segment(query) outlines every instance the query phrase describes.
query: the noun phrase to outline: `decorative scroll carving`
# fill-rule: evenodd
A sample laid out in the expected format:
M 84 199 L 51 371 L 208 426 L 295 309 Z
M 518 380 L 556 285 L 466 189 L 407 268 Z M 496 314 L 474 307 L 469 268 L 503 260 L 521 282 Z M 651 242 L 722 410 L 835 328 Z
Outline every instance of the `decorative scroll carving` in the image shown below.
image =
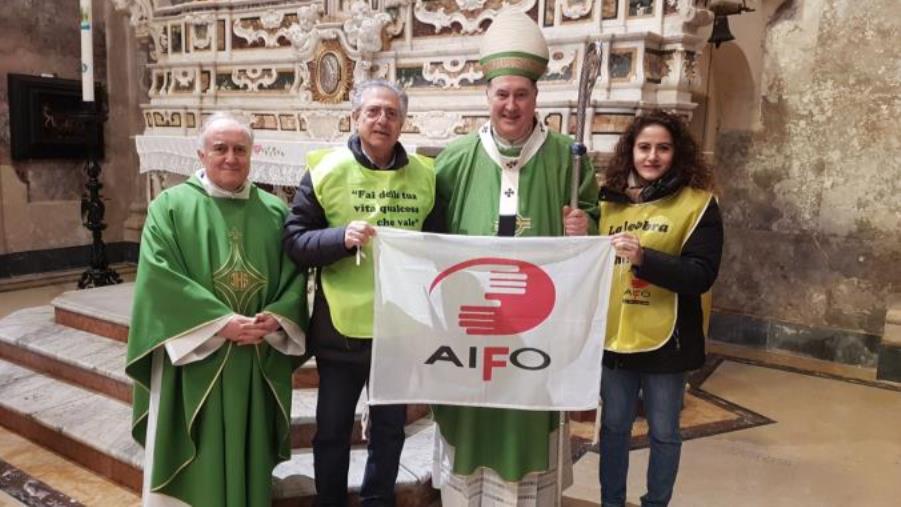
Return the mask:
M 212 13 L 194 13 L 185 16 L 185 22 L 190 27 L 191 41 L 191 48 L 196 49 L 205 50 L 211 48 L 212 44 L 213 30 L 212 28 L 216 21 L 216 16 Z
M 284 13 L 272 10 L 260 15 L 259 22 L 262 29 L 257 29 L 252 20 L 239 18 L 234 21 L 233 26 L 233 34 L 245 40 L 249 45 L 262 40 L 267 48 L 273 48 L 279 46 L 278 40 L 283 37 L 289 40 L 289 28 L 281 26 L 284 19 Z
M 421 114 L 411 118 L 422 134 L 433 139 L 446 139 L 453 135 L 456 128 L 462 125 L 462 115 L 459 113 L 434 111 L 426 114 Z
M 175 89 L 193 91 L 196 80 L 196 69 L 173 69 L 172 73 L 173 81 L 173 85 Z
M 563 48 L 559 49 L 552 49 L 550 53 L 550 58 L 548 62 L 547 77 L 556 76 L 567 77 L 567 71 L 569 71 L 569 75 L 572 75 L 571 68 L 574 62 L 577 51 L 576 48 L 570 48 L 568 49 Z
M 300 56 L 309 55 L 318 42 L 322 39 L 327 38 L 334 38 L 336 35 L 324 36 L 316 26 L 323 13 L 323 7 L 321 3 L 317 3 L 300 7 L 297 12 L 298 22 L 293 24 L 288 28 L 287 35 L 294 49 Z
M 413 0 L 384 0 L 383 5 L 391 20 L 384 28 L 384 33 L 390 38 L 396 37 L 402 33 L 406 22 L 407 17 L 411 7 L 410 6 Z
M 472 11 L 480 9 L 484 6 L 487 0 L 455 0 L 458 7 L 463 11 Z
M 284 12 L 273 10 L 268 10 L 260 16 L 260 20 L 262 27 L 266 30 L 273 31 L 280 28 L 284 19 Z
M 310 88 L 311 78 L 309 67 L 304 62 L 295 66 L 295 76 L 294 83 L 289 92 L 297 95 L 302 102 L 311 102 L 313 99 L 312 93 Z
M 261 87 L 264 88 L 271 86 L 278 79 L 278 74 L 275 68 L 250 67 L 242 69 L 237 68 L 232 70 L 231 79 L 237 86 L 251 92 L 257 92 Z
M 443 88 L 461 88 L 461 81 L 468 80 L 472 85 L 484 76 L 476 61 L 467 61 L 464 59 L 453 58 L 436 63 L 428 62 L 423 63 L 422 72 L 422 77 L 427 81 L 434 84 L 439 85 Z
M 453 0 L 457 3 L 452 4 L 452 8 L 457 10 L 451 10 L 447 4 L 449 0 L 445 0 L 443 4 L 433 10 L 429 6 L 430 2 L 423 0 L 417 0 L 414 9 L 414 14 L 417 20 L 435 27 L 435 33 L 439 33 L 442 29 L 449 28 L 455 23 L 461 27 L 461 33 L 468 34 L 476 33 L 481 31 L 480 26 L 484 21 L 495 18 L 501 10 L 513 10 L 527 12 L 534 7 L 537 0 L 522 0 L 518 3 L 498 3 L 496 8 L 492 7 L 482 7 L 481 11 L 474 15 L 467 15 L 467 11 L 460 9 L 458 0 Z M 483 4 L 496 3 L 491 0 L 486 0 Z
M 382 40 L 381 35 L 383 27 L 392 20 L 387 13 L 381 12 L 375 13 L 367 2 L 356 0 L 351 7 L 351 18 L 345 21 L 343 28 L 349 42 L 360 52 L 366 55 L 382 50 Z
M 594 0 L 560 0 L 561 12 L 564 17 L 570 19 L 580 19 L 591 14 L 594 4 Z
M 328 141 L 333 141 L 343 136 L 340 126 L 341 120 L 345 117 L 345 113 L 340 113 L 328 111 L 314 111 L 299 115 L 304 121 L 308 132 L 313 138 Z

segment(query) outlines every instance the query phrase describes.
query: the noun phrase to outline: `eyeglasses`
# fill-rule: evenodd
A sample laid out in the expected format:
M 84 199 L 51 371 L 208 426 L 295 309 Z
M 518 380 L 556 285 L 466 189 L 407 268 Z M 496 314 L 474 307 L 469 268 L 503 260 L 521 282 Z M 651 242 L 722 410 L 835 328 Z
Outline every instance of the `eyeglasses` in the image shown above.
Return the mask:
M 362 109 L 362 113 L 365 118 L 369 120 L 378 120 L 384 113 L 386 120 L 393 122 L 399 120 L 400 116 L 400 112 L 396 109 L 378 106 L 369 106 Z

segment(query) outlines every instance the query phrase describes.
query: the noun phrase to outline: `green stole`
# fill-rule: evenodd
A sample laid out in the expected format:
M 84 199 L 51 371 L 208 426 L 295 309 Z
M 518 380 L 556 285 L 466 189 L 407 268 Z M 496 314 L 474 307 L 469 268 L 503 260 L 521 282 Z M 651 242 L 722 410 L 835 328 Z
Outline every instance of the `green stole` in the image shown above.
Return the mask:
M 482 466 L 494 469 L 505 481 L 519 481 L 528 473 L 549 470 L 548 437 L 559 425 L 558 412 L 552 412 L 435 405 L 432 409 L 443 438 L 455 448 L 453 470 L 457 475 L 470 475 Z M 438 201 L 447 207 L 448 233 L 470 235 L 496 235 L 501 181 L 500 169 L 485 150 L 478 135 L 474 133 L 452 143 L 436 159 Z M 570 138 L 550 131 L 539 152 L 520 168 L 518 213 L 516 236 L 563 236 L 562 208 L 569 203 L 571 165 Z M 584 156 L 582 160 L 579 205 L 589 213 L 589 234 L 597 234 L 597 183 L 590 162 Z M 504 151 L 506 157 L 514 154 Z
M 143 230 L 128 346 L 126 372 L 134 380 L 133 437 L 143 445 L 146 439 L 153 351 L 171 340 L 232 313 L 250 316 L 265 310 L 307 328 L 305 278 L 281 251 L 281 229 L 288 208 L 277 198 L 253 187 L 247 200 L 210 197 L 195 176 L 185 183 L 165 191 L 151 203 Z M 164 353 L 155 448 L 144 450 L 153 454 L 151 489 L 197 506 L 246 506 L 269 505 L 271 493 L 271 472 L 276 463 L 290 458 L 291 375 L 300 358 L 286 356 L 264 342 L 255 346 L 237 346 L 229 341 L 205 359 L 176 368 Z

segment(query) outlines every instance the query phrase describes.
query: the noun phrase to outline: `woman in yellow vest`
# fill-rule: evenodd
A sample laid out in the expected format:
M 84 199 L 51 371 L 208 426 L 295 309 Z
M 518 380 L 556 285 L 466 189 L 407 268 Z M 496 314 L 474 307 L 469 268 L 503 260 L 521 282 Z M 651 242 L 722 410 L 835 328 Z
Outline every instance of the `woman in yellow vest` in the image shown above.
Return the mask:
M 713 173 L 679 117 L 657 110 L 637 117 L 619 141 L 605 175 L 605 183 L 600 192 L 600 233 L 610 235 L 617 257 L 609 310 L 601 386 L 602 412 L 600 479 L 602 506 L 625 506 L 631 429 L 640 395 L 650 430 L 650 454 L 646 494 L 641 497 L 641 506 L 666 506 L 671 498 L 680 459 L 679 415 L 682 405 L 686 371 L 701 367 L 704 361 L 704 317 L 701 300 L 717 278 L 723 243 L 722 221 L 713 193 Z

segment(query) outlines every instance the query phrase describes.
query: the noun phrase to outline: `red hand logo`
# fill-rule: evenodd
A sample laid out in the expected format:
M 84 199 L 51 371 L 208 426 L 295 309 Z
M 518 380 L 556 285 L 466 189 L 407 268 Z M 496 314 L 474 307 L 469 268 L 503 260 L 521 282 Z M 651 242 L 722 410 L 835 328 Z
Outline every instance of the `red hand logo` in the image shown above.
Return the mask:
M 466 270 L 480 279 L 482 287 L 485 288 L 484 299 L 488 304 L 480 305 L 460 305 L 458 325 L 465 329 L 467 335 L 513 335 L 532 329 L 546 319 L 553 309 L 555 300 L 555 289 L 552 281 L 547 274 L 535 265 L 521 261 L 499 258 L 478 258 L 455 265 L 438 275 L 430 287 L 430 292 L 446 277 L 458 271 Z

